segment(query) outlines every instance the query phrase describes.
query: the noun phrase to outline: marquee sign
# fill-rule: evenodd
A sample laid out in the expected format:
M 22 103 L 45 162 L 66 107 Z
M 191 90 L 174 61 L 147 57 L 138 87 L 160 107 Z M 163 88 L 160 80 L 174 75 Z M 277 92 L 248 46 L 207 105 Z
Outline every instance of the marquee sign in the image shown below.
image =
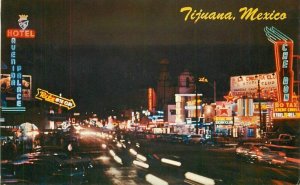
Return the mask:
M 52 94 L 45 90 L 38 88 L 37 90 L 38 92 L 35 98 L 40 100 L 43 101 L 43 100 L 66 108 L 69 110 L 76 107 L 75 103 L 73 99 L 67 99 L 57 95 Z

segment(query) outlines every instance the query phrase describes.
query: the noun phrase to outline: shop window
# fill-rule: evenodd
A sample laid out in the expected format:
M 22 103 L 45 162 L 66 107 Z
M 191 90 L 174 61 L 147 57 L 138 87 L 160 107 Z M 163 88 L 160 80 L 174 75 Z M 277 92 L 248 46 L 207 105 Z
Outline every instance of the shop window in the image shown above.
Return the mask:
M 248 137 L 254 137 L 254 129 L 253 128 L 249 128 L 248 131 Z

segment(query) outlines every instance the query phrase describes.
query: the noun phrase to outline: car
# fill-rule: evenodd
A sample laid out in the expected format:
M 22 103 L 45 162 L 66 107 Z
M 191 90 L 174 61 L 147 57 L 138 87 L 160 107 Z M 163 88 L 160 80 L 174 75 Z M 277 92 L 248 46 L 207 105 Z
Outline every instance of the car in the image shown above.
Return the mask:
M 248 158 L 248 154 L 251 149 L 256 146 L 256 147 L 260 146 L 264 146 L 263 145 L 262 143 L 257 143 L 247 142 L 245 143 L 239 143 L 241 144 L 237 145 L 236 150 L 236 156 L 239 158 Z
M 27 153 L 29 154 L 24 154 L 18 157 L 13 161 L 14 169 L 14 174 L 17 179 L 21 179 L 36 183 L 45 183 L 49 180 L 51 179 L 52 173 L 56 170 L 59 165 L 61 160 L 51 155 L 45 155 L 37 153 Z
M 178 134 L 171 134 L 170 137 L 172 143 L 182 143 L 183 142 L 183 138 L 182 135 Z
M 248 156 L 250 160 L 255 162 L 274 165 L 280 166 L 286 163 L 286 154 L 283 152 L 277 151 L 273 151 L 269 148 L 265 146 L 253 146 L 248 153 Z
M 90 170 L 93 170 L 94 166 L 89 158 L 82 158 L 78 157 L 80 158 L 74 158 L 62 161 L 57 169 L 53 172 L 52 177 L 52 182 L 54 183 L 58 183 L 65 182 L 68 184 L 81 184 L 88 183 L 88 178 L 90 175 Z
M 202 137 L 202 136 L 194 134 L 195 135 L 187 135 L 184 139 L 184 143 L 187 144 L 203 144 L 205 142 L 205 138 Z
M 294 146 L 295 144 L 295 136 L 293 136 L 289 134 L 281 134 L 277 137 L 279 138 L 269 139 L 267 140 L 266 143 L 276 145 L 283 145 Z
M 53 171 L 53 179 L 51 180 L 53 183 L 57 183 L 76 184 L 80 184 L 87 183 L 87 177 L 86 179 L 87 174 L 87 170 L 84 165 L 83 165 L 80 163 L 67 162 L 60 164 L 60 165 L 54 173 Z
M 10 185 L 8 184 L 17 185 L 30 185 L 35 184 L 27 180 L 14 178 L 1 178 L 0 184 Z

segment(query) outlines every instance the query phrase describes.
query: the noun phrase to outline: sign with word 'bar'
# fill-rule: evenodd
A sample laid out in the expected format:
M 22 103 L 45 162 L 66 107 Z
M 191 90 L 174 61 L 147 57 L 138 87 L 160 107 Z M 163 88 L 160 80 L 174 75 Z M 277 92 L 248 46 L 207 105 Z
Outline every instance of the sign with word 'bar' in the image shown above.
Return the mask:
M 35 98 L 40 100 L 42 101 L 46 101 L 63 107 L 67 108 L 69 110 L 75 107 L 76 107 L 75 103 L 73 99 L 67 99 L 57 95 L 52 94 L 45 90 L 38 88 L 37 90 L 38 92 Z

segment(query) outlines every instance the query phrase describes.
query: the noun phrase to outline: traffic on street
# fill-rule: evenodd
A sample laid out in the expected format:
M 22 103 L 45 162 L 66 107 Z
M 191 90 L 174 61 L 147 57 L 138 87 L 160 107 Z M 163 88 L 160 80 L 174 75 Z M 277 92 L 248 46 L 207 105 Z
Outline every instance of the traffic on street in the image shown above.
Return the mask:
M 28 150 L 15 151 L 16 157 L 9 156 L 1 162 L 1 183 L 6 184 L 130 184 L 134 185 L 147 184 L 153 184 L 157 185 L 164 184 L 258 184 L 296 184 L 299 179 L 299 163 L 291 162 L 284 151 L 272 151 L 262 143 L 249 143 L 226 145 L 214 141 L 192 142 L 186 142 L 177 136 L 166 134 L 152 134 L 145 132 L 128 132 L 117 130 L 111 130 L 95 127 L 73 126 L 64 131 L 54 129 L 52 133 L 46 132 L 39 133 L 40 137 L 36 137 L 38 144 Z
M 300 0 L 295 0 L 206 0 L 139 0 L 0 0 L 0 184 L 7 185 L 193 185 L 300 185 L 300 13 Z

